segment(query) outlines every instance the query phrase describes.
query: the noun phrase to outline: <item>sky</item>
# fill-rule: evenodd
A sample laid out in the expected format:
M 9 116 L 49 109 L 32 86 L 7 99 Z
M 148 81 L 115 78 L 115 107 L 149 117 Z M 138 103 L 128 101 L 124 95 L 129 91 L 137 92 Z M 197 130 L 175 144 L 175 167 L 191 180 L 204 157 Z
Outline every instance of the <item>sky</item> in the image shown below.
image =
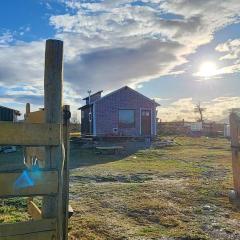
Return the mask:
M 33 110 L 43 106 L 43 81 L 45 40 L 51 38 L 59 39 L 64 41 L 64 104 L 70 104 L 73 114 L 77 113 L 77 108 L 84 104 L 82 100 L 87 94 L 88 90 L 96 91 L 103 90 L 106 94 L 123 86 L 127 85 L 161 104 L 158 110 L 158 117 L 163 121 L 170 121 L 179 120 L 194 121 L 198 117 L 194 111 L 194 106 L 200 102 L 205 111 L 204 116 L 205 120 L 226 122 L 230 109 L 240 107 L 240 0 L 234 0 L 127 0 L 23 0 L 1 1 L 0 16 L 0 105 L 11 107 L 24 112 L 26 102 L 31 102 Z

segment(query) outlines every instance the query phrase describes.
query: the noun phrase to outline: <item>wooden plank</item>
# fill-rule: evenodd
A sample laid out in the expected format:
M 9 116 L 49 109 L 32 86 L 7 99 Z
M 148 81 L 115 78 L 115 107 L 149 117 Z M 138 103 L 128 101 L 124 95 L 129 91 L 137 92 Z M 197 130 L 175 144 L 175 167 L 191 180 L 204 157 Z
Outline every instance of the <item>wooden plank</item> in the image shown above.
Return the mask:
M 2 198 L 6 197 L 25 196 L 35 196 L 50 195 L 58 193 L 58 171 L 40 171 L 42 170 L 32 171 L 25 170 L 21 172 L 16 172 L 0 173 L 0 197 Z
M 31 219 L 38 220 L 42 218 L 41 210 L 38 207 L 33 201 L 34 200 L 29 200 L 28 203 L 28 211 L 29 215 L 33 218 Z
M 31 112 L 28 114 L 25 121 L 29 123 L 43 123 L 44 121 L 45 116 L 44 111 L 45 110 L 38 110 L 40 111 Z
M 60 124 L 43 123 L 41 124 L 19 123 L 1 123 L 0 126 L 0 145 L 14 145 L 37 146 L 46 146 L 53 145 L 55 146 L 60 144 Z
M 45 158 L 45 148 L 43 147 L 25 147 L 24 152 L 25 161 L 25 165 L 29 167 L 30 169 L 35 163 L 36 165 L 36 160 L 39 167 L 44 168 L 45 166 L 44 162 Z
M 25 222 L 13 223 L 0 224 L 0 239 L 6 239 L 2 237 L 7 237 L 19 235 L 30 234 L 42 232 L 47 231 L 54 231 L 56 228 L 56 219 L 40 219 L 42 220 L 29 221 Z M 17 239 L 19 238 L 14 238 Z
M 240 127 L 240 122 L 238 117 L 235 113 L 231 113 L 229 118 L 230 124 L 231 145 L 232 147 L 232 163 L 233 177 L 234 189 L 237 196 L 240 197 L 240 160 L 239 151 L 240 143 L 239 145 Z
M 21 235 L 10 236 L 0 237 L 0 240 L 54 240 L 56 239 L 55 235 L 56 237 L 55 231 L 44 231 L 46 232 L 41 232 L 25 234 Z
M 69 152 L 70 148 L 69 141 L 69 136 L 70 114 L 70 107 L 69 105 L 65 105 L 63 109 L 63 117 L 64 115 L 63 124 L 63 138 L 65 154 L 64 166 L 63 177 L 63 186 L 64 186 L 62 195 L 63 207 L 63 227 L 62 225 L 63 233 L 63 239 L 68 239 L 68 228 L 69 208 Z
M 101 150 L 119 150 L 124 148 L 121 146 L 107 146 L 105 147 L 96 147 L 96 149 Z
M 43 168 L 45 167 L 44 163 L 45 157 L 45 147 L 25 147 L 24 150 L 25 165 L 30 168 L 35 164 L 36 164 L 36 160 L 39 167 Z M 26 104 L 25 122 L 28 123 L 44 123 L 44 111 L 43 109 L 38 111 L 32 112 L 31 111 L 31 107 L 29 103 Z

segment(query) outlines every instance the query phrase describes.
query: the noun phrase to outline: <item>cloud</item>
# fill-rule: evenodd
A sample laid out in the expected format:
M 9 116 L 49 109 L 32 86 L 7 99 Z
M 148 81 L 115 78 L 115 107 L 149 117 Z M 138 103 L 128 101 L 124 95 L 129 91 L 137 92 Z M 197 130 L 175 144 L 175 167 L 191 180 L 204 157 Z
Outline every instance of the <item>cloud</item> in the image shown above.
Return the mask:
M 13 41 L 13 36 L 11 32 L 9 31 L 7 31 L 3 33 L 0 35 L 0 48 L 3 47 L 7 46 L 9 43 Z
M 216 0 L 210 0 L 202 2 L 191 0 L 167 1 L 148 0 L 142 1 L 141 5 L 133 1 L 118 0 L 114 1 L 90 2 L 72 1 L 65 1 L 66 6 L 72 10 L 68 13 L 60 15 L 55 15 L 50 18 L 50 24 L 58 31 L 57 36 L 65 41 L 65 45 L 67 49 L 66 57 L 69 61 L 66 64 L 66 79 L 81 90 L 89 88 L 96 90 L 103 85 L 107 84 L 108 90 L 119 87 L 128 83 L 136 86 L 142 82 L 166 75 L 171 74 L 178 67 L 187 61 L 186 56 L 195 52 L 198 47 L 209 42 L 213 39 L 214 32 L 230 24 L 238 21 L 237 16 L 240 10 L 240 6 L 237 0 L 232 0 L 224 2 L 220 2 Z M 163 17 L 167 14 L 172 14 L 172 17 Z
M 0 105 L 6 103 L 12 102 L 13 104 L 15 101 L 15 99 L 14 98 L 10 98 L 5 96 L 0 96 Z
M 165 98 L 157 97 L 152 98 L 159 103 L 161 103 L 163 101 L 169 101 L 172 99 L 170 98 Z
M 86 54 L 82 54 L 80 58 L 66 63 L 66 70 L 65 75 L 68 80 L 81 92 L 94 86 L 94 90 L 100 89 L 104 86 L 110 87 L 111 89 L 119 87 L 119 85 L 133 85 L 148 79 L 150 73 L 154 77 L 166 74 L 174 67 L 177 62 L 181 61 L 181 58 L 171 52 L 180 52 L 183 46 L 175 42 L 161 42 L 154 40 L 150 41 L 147 41 L 137 48 L 129 49 L 125 48 L 105 49 Z M 85 80 L 84 86 L 80 84 L 83 80 Z M 80 79 L 76 79 L 76 76 L 80 76 Z
M 183 98 L 177 100 L 173 102 L 167 106 L 163 106 L 158 108 L 158 117 L 164 121 L 173 121 L 185 119 L 187 121 L 195 121 L 198 119 L 198 115 L 194 112 L 194 108 L 197 103 L 191 98 Z M 240 108 L 240 97 L 219 97 L 211 100 L 207 102 L 202 102 L 201 105 L 205 110 L 203 114 L 205 120 L 214 121 L 228 122 L 229 111 L 233 108 Z
M 224 55 L 219 58 L 223 61 L 226 60 L 228 61 L 228 65 L 218 70 L 219 74 L 229 74 L 237 72 L 239 72 L 240 68 L 240 39 L 235 39 L 233 40 L 229 39 L 229 40 L 223 43 L 217 45 L 215 49 L 217 51 L 224 54 Z
M 184 69 L 180 69 L 181 65 L 187 62 L 187 57 L 196 51 L 198 47 L 211 41 L 216 31 L 238 21 L 238 16 L 240 9 L 240 5 L 237 0 L 222 1 L 214 0 L 203 1 L 187 0 L 170 1 L 154 0 L 144 0 L 140 2 L 131 0 L 108 0 L 100 2 L 84 1 L 63 1 L 66 7 L 66 13 L 53 15 L 49 19 L 49 24 L 57 31 L 54 37 L 64 40 L 65 62 L 64 68 L 65 80 L 65 99 L 75 107 L 88 89 L 97 90 L 102 89 L 109 91 L 127 84 L 136 87 L 143 82 L 166 75 L 183 73 Z M 20 88 L 19 92 L 15 91 L 10 97 L 22 102 L 33 99 L 35 103 L 40 102 L 43 89 L 44 41 L 22 42 L 15 40 L 13 45 L 11 35 L 4 35 L 0 40 L 0 85 L 6 88 L 12 86 Z M 31 85 L 33 94 L 28 94 L 21 88 L 26 88 Z M 234 69 L 223 69 L 230 72 Z
M 0 82 L 6 86 L 12 86 L 22 84 L 30 85 L 32 84 L 37 87 L 41 86 L 43 75 L 44 53 L 44 41 L 37 41 L 35 42 L 26 43 L 24 42 L 20 42 L 15 45 L 9 45 L 1 48 L 0 59 Z
M 222 43 L 216 46 L 216 51 L 226 54 L 220 58 L 220 60 L 231 59 L 238 59 L 240 55 L 240 39 L 236 39 L 232 40 L 231 39 L 223 43 Z

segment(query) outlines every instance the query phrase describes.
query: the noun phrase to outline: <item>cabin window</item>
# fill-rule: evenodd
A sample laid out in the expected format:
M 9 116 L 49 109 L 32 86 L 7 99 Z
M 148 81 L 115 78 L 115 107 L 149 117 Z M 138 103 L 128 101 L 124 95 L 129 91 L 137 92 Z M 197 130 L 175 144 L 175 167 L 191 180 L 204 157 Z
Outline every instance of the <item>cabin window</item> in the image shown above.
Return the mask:
M 119 112 L 119 128 L 134 128 L 135 126 L 135 110 L 127 109 L 120 109 Z

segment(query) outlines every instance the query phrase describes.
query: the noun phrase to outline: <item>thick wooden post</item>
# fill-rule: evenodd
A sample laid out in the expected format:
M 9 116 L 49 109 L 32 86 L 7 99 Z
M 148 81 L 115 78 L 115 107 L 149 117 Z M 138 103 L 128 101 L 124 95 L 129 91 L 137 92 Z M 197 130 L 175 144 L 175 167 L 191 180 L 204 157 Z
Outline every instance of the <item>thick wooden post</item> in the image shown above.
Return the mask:
M 62 68 L 63 64 L 63 42 L 59 40 L 50 40 L 52 39 L 46 41 L 45 60 L 44 85 L 44 93 L 45 123 L 57 123 L 62 125 L 62 104 L 63 72 Z M 55 146 L 46 147 L 46 154 L 45 167 L 50 168 L 54 168 L 58 169 L 59 179 L 58 193 L 57 197 L 44 197 L 43 202 L 42 210 L 42 214 L 43 218 L 57 218 L 57 235 L 55 239 L 62 240 L 62 186 L 62 171 L 63 165 L 62 146 L 61 145 Z
M 236 196 L 240 199 L 240 163 L 239 150 L 240 146 L 239 142 L 240 124 L 240 119 L 235 113 L 231 113 L 230 116 L 230 133 L 231 139 L 232 157 L 232 162 L 233 176 L 234 188 Z

